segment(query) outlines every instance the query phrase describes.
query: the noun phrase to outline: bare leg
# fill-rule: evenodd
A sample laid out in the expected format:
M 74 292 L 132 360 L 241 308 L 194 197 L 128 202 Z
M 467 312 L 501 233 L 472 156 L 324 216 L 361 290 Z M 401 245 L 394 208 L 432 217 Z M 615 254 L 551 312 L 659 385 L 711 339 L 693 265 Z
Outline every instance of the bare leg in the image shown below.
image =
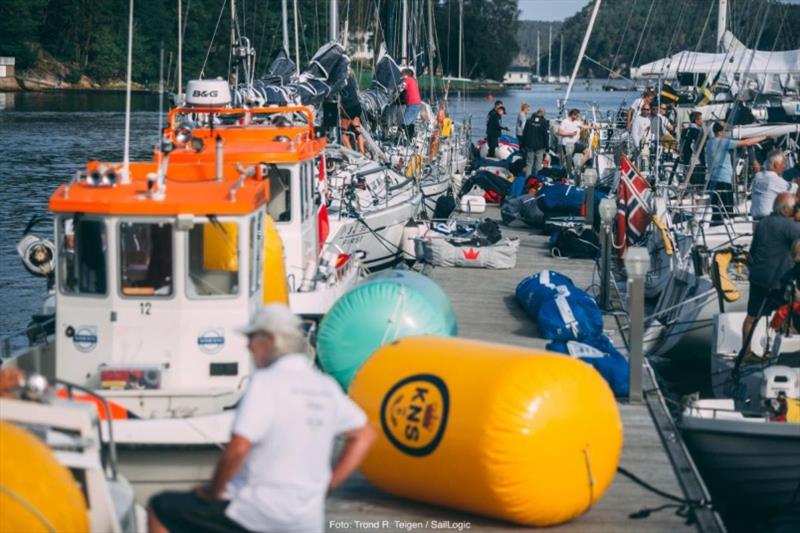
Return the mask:
M 147 527 L 149 533 L 170 533 L 159 520 L 153 511 L 152 508 L 148 507 Z
M 744 344 L 746 343 L 754 324 L 755 318 L 747 315 L 744 320 L 742 326 L 742 347 L 746 355 L 751 354 L 751 350 L 749 344 Z

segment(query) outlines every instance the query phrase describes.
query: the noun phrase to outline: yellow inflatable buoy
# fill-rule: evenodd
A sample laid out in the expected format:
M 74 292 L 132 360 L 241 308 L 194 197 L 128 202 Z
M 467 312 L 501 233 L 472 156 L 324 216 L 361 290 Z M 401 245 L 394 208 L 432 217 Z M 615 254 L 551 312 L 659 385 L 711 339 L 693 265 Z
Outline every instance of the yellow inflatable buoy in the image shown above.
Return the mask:
M 382 490 L 401 497 L 533 526 L 547 526 L 562 523 L 581 515 L 602 497 L 615 475 L 622 448 L 622 425 L 613 393 L 598 373 L 589 365 L 563 355 L 455 338 L 408 337 L 380 349 L 365 363 L 350 386 L 350 395 L 364 410 L 381 434 L 360 468 L 367 479 Z
M 0 511 L 0 533 L 10 533 L 52 531 L 76 533 L 89 531 L 89 520 L 84 497 L 76 481 L 67 469 L 57 462 L 49 448 L 25 430 L 5 422 L 0 422 Z
M 289 288 L 285 269 L 284 248 L 282 241 L 272 218 L 267 216 L 264 221 L 263 269 L 262 276 L 263 294 L 262 303 L 266 305 L 272 303 L 283 303 L 289 305 Z

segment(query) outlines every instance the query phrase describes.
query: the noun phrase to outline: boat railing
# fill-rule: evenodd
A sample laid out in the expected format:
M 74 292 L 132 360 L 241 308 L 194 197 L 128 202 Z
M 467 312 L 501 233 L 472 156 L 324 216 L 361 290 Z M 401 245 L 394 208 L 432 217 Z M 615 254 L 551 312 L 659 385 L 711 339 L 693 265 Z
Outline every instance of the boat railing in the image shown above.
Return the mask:
M 108 456 L 104 453 L 100 454 L 104 469 L 110 470 L 111 476 L 111 480 L 116 481 L 118 477 L 117 466 L 117 453 L 115 441 L 113 435 L 113 420 L 111 410 L 108 402 L 105 397 L 88 388 L 66 381 L 57 378 L 52 381 L 67 390 L 67 398 L 74 401 L 73 389 L 78 391 L 90 397 L 98 406 L 102 406 L 107 426 L 108 436 Z M 103 442 L 101 425 L 97 424 L 99 443 Z M 102 420 L 104 417 L 98 417 Z
M 279 106 L 277 107 L 233 108 L 219 107 L 180 107 L 172 109 L 168 116 L 169 129 L 175 131 L 181 127 L 180 118 L 192 115 L 206 115 L 219 118 L 227 116 L 242 117 L 245 124 L 251 124 L 254 117 L 263 117 L 273 115 L 279 115 L 285 117 L 302 116 L 303 120 L 293 121 L 285 125 L 294 127 L 305 126 L 310 139 L 315 139 L 314 120 L 312 108 L 302 106 Z
M 51 334 L 48 330 L 52 331 L 55 325 L 55 317 L 54 315 L 41 321 L 34 321 L 25 328 L 9 335 L 3 338 L 0 342 L 0 361 L 11 359 L 19 355 L 24 351 L 34 347 L 42 347 L 47 346 L 52 343 Z

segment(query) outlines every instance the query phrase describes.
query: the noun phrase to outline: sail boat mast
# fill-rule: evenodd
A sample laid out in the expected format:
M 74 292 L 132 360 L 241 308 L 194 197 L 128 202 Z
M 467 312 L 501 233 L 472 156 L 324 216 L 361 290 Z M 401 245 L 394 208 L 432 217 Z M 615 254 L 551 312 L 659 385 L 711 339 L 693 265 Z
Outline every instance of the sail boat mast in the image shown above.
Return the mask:
M 401 62 L 404 66 L 408 65 L 408 0 L 403 0 L 402 5 L 402 10 L 401 43 Z
M 595 4 L 592 13 L 587 30 L 584 36 L 578 56 L 570 79 L 562 106 L 566 109 L 566 104 L 570 96 L 574 83 L 576 77 L 578 73 L 580 65 L 584 56 L 587 45 L 592 32 L 599 9 L 602 0 L 595 0 Z
M 717 50 L 722 52 L 722 47 L 723 37 L 726 30 L 727 22 L 727 0 L 718 0 L 718 23 L 717 46 Z
M 338 0 L 330 0 L 329 7 L 329 40 L 334 42 L 338 40 Z
M 177 94 L 179 98 L 182 91 L 182 42 L 183 38 L 182 25 L 182 0 L 178 0 L 177 5 L 178 40 L 177 77 Z
M 540 67 L 540 59 L 541 55 L 540 50 L 540 33 L 538 29 L 537 31 L 537 45 L 536 66 L 536 70 L 537 80 L 541 82 Z
M 462 68 L 463 58 L 463 0 L 459 0 L 459 30 L 458 53 L 458 77 L 459 79 L 463 78 Z
M 552 42 L 552 23 L 549 27 L 548 48 L 548 74 L 547 78 L 548 84 L 551 80 L 551 64 Z
M 428 61 L 430 84 L 430 101 L 432 105 L 434 101 L 434 49 L 435 45 L 434 41 L 433 24 L 433 0 L 428 0 L 427 7 L 428 42 Z
M 299 75 L 300 71 L 299 39 L 299 14 L 298 1 L 294 0 L 293 3 L 294 27 L 295 53 L 295 58 L 296 74 Z
M 282 0 L 281 3 L 282 25 L 282 33 L 283 47 L 285 52 L 288 56 L 290 52 L 290 48 L 288 28 L 288 11 L 287 0 Z
M 559 82 L 561 82 L 562 73 L 563 67 L 563 33 L 561 33 L 560 36 L 560 46 L 559 67 L 558 75 L 559 77 Z

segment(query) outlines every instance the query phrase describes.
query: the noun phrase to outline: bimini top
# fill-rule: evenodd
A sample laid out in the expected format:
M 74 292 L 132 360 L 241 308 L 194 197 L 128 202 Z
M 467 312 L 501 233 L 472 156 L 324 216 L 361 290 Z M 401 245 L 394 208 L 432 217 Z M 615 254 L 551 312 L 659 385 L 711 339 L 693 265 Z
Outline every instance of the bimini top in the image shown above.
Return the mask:
M 74 212 L 106 214 L 150 215 L 208 214 L 223 215 L 241 215 L 255 210 L 269 200 L 269 180 L 279 165 L 295 164 L 311 160 L 320 155 L 325 145 L 325 139 L 317 139 L 314 131 L 312 110 L 305 107 L 275 107 L 248 109 L 214 108 L 176 108 L 170 112 L 168 124 L 164 131 L 162 149 L 155 149 L 153 161 L 129 163 L 129 179 L 124 179 L 124 163 L 103 163 L 92 160 L 70 183 L 60 186 L 50 198 L 49 209 L 54 212 Z M 159 166 L 162 170 L 163 180 L 159 173 Z

